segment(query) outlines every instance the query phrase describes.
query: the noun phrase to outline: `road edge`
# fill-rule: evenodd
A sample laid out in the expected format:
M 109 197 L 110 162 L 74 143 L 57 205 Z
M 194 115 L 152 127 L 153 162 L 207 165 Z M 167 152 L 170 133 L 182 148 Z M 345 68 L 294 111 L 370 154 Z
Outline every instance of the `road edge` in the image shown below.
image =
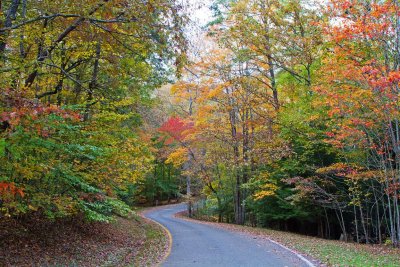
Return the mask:
M 142 211 L 138 213 L 138 215 L 156 224 L 161 227 L 166 234 L 168 239 L 168 247 L 161 260 L 160 261 L 156 266 L 161 266 L 167 259 L 170 255 L 172 251 L 172 246 L 173 240 L 171 232 L 165 226 L 158 222 L 146 216 L 147 213 L 159 207 L 153 207 Z
M 145 217 L 145 218 L 150 220 L 158 225 L 166 232 L 168 239 L 168 248 L 166 252 L 161 260 L 157 265 L 157 266 L 161 266 L 163 262 L 164 263 L 171 253 L 172 249 L 172 241 L 173 243 L 172 235 L 168 229 L 160 223 L 147 217 Z
M 290 252 L 293 254 L 305 263 L 309 267 L 317 267 L 317 266 L 305 257 L 299 253 L 280 243 L 268 237 L 264 236 L 264 238 L 268 240 L 270 242 Z M 179 212 L 173 215 L 177 218 L 190 221 L 197 223 L 204 224 L 210 223 L 211 222 L 190 218 L 183 214 L 184 213 L 186 213 L 183 211 L 184 212 Z M 223 225 L 219 224 L 212 223 L 215 227 L 219 227 L 223 228 Z
M 300 259 L 304 262 L 310 267 L 316 267 L 316 265 L 314 264 L 306 258 L 297 252 L 282 244 L 267 237 L 265 237 L 266 239 L 272 243 L 273 243 L 290 252 L 297 256 Z

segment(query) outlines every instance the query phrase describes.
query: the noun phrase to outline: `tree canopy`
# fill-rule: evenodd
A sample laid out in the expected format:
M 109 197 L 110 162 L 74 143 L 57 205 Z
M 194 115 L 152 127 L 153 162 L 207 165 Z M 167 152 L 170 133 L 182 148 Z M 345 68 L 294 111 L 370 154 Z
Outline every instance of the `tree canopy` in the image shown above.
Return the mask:
M 400 37 L 399 2 L 395 0 L 336 0 L 322 1 L 302 0 L 215 0 L 211 6 L 213 17 L 195 41 L 188 33 L 190 18 L 188 7 L 175 0 L 140 1 L 114 0 L 47 1 L 7 0 L 0 2 L 0 177 L 0 218 L 39 215 L 52 219 L 83 214 L 87 220 L 110 221 L 113 215 L 129 214 L 129 206 L 147 203 L 156 204 L 186 195 L 189 204 L 195 198 L 201 208 L 195 216 L 205 215 L 220 221 L 262 226 L 363 243 L 387 243 L 400 246 L 400 128 L 399 123 Z

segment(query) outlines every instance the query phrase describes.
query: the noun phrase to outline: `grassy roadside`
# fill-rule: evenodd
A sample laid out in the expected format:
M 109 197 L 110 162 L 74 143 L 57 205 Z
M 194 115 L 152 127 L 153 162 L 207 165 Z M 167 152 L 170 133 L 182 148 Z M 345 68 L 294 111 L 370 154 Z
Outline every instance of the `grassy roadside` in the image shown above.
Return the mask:
M 146 241 L 141 247 L 135 257 L 134 266 L 154 266 L 160 263 L 164 258 L 167 253 L 170 246 L 169 242 L 170 242 L 168 235 L 163 228 L 159 225 L 147 219 L 142 217 L 141 219 L 145 221 L 144 228 L 146 235 Z
M 0 222 L 0 266 L 155 266 L 162 260 L 170 242 L 162 227 L 135 214 L 131 218 L 118 218 L 111 224 L 97 223 L 83 224 L 79 220 L 58 222 L 38 221 L 21 224 L 14 221 Z
M 242 227 L 242 230 L 251 232 L 260 236 L 265 236 L 299 252 L 302 254 L 309 255 L 313 258 L 320 260 L 324 264 L 331 266 L 358 266 L 362 267 L 373 266 L 400 266 L 400 250 L 384 246 L 359 244 L 353 243 L 347 243 L 334 240 L 328 240 L 300 235 L 284 232 L 265 229 L 256 229 L 249 227 Z
M 369 245 L 343 242 L 334 240 L 328 240 L 286 232 L 260 228 L 256 228 L 223 223 L 219 223 L 200 221 L 202 223 L 211 224 L 215 226 L 255 236 L 258 238 L 267 238 L 275 241 L 288 247 L 305 256 L 308 256 L 319 261 L 321 266 L 339 266 L 376 267 L 400 267 L 400 249 L 396 249 L 391 247 L 380 245 Z M 177 216 L 183 216 L 182 214 Z

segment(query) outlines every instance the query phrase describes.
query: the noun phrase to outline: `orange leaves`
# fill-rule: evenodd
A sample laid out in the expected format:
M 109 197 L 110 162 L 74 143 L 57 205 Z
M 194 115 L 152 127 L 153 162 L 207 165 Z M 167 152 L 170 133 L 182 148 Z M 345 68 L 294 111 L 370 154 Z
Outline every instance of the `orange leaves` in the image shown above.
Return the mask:
M 388 74 L 388 78 L 387 78 L 390 83 L 394 83 L 395 84 L 399 83 L 400 79 L 400 71 L 393 71 Z
M 25 194 L 21 188 L 16 187 L 14 183 L 2 182 L 0 182 L 0 197 L 7 195 L 17 196 L 18 194 L 20 197 L 24 197 Z
M 62 109 L 60 106 L 54 105 L 48 105 L 42 104 L 37 101 L 26 98 L 23 94 L 14 92 L 9 89 L 0 101 L 0 106 L 4 105 L 11 107 L 0 113 L 0 125 L 3 125 L 3 129 L 7 131 L 6 134 L 11 134 L 19 126 L 25 130 L 23 131 L 34 133 L 38 136 L 45 138 L 47 138 L 54 134 L 55 130 L 52 126 L 59 125 L 67 121 L 75 123 L 81 121 L 81 115 L 77 112 L 66 109 Z
M 335 176 L 343 178 L 349 181 L 357 183 L 357 182 L 362 180 L 377 179 L 379 180 L 386 175 L 384 173 L 378 170 L 369 170 L 353 164 L 340 163 L 336 163 L 326 167 L 321 168 L 316 171 L 317 175 L 330 176 Z
M 383 144 L 376 144 L 368 139 L 372 132 L 377 132 L 387 128 L 391 120 L 398 117 L 400 113 L 398 106 L 398 88 L 400 84 L 400 72 L 394 68 L 390 56 L 394 48 L 392 40 L 397 38 L 394 29 L 396 28 L 395 21 L 398 11 L 392 1 L 372 1 L 368 7 L 361 1 L 354 1 L 332 0 L 330 13 L 328 15 L 330 22 L 325 25 L 325 31 L 331 43 L 331 48 L 323 60 L 322 75 L 321 83 L 316 91 L 325 99 L 324 104 L 329 107 L 328 114 L 333 120 L 332 125 L 333 129 L 327 134 L 330 143 L 338 147 L 348 145 L 371 149 L 379 149 Z
M 168 155 L 168 157 L 166 161 L 166 163 L 172 163 L 174 166 L 179 167 L 188 159 L 188 149 L 183 147 L 180 147 Z
M 334 42 L 342 42 L 348 40 L 357 39 L 355 40 L 364 39 L 373 40 L 386 39 L 389 35 L 393 33 L 394 26 L 393 24 L 392 15 L 396 13 L 396 8 L 394 3 L 390 1 L 370 3 L 368 7 L 361 1 L 354 1 L 332 0 L 330 2 L 331 6 L 326 14 L 331 18 L 330 24 L 333 21 L 334 26 L 330 25 L 325 28 L 325 32 L 329 34 Z

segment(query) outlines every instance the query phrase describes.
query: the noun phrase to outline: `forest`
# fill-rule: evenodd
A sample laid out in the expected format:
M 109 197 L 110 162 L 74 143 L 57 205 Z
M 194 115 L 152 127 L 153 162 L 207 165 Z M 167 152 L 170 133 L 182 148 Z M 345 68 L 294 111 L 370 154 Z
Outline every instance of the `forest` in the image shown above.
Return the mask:
M 55 222 L 67 218 L 82 218 L 84 223 L 96 222 L 109 223 L 117 216 L 127 216 L 135 206 L 166 204 L 178 199 L 188 202 L 188 216 L 214 221 L 269 228 L 352 242 L 400 247 L 400 0 L 215 0 L 211 2 L 212 19 L 195 33 L 185 2 L 172 0 L 103 0 L 53 1 L 0 0 L 0 221 L 23 221 L 32 218 Z
M 196 181 L 200 179 L 196 193 L 203 196 L 198 215 L 221 221 L 254 225 L 362 243 L 384 243 L 398 246 L 400 241 L 399 178 L 399 78 L 400 26 L 398 1 L 330 1 L 326 4 L 303 1 L 247 1 L 217 1 L 212 5 L 214 19 L 208 26 L 207 35 L 202 39 L 201 49 L 185 68 L 185 73 L 171 88 L 174 104 L 181 107 L 162 129 L 175 139 L 175 150 L 169 156 L 176 166 L 182 165 L 184 173 Z

